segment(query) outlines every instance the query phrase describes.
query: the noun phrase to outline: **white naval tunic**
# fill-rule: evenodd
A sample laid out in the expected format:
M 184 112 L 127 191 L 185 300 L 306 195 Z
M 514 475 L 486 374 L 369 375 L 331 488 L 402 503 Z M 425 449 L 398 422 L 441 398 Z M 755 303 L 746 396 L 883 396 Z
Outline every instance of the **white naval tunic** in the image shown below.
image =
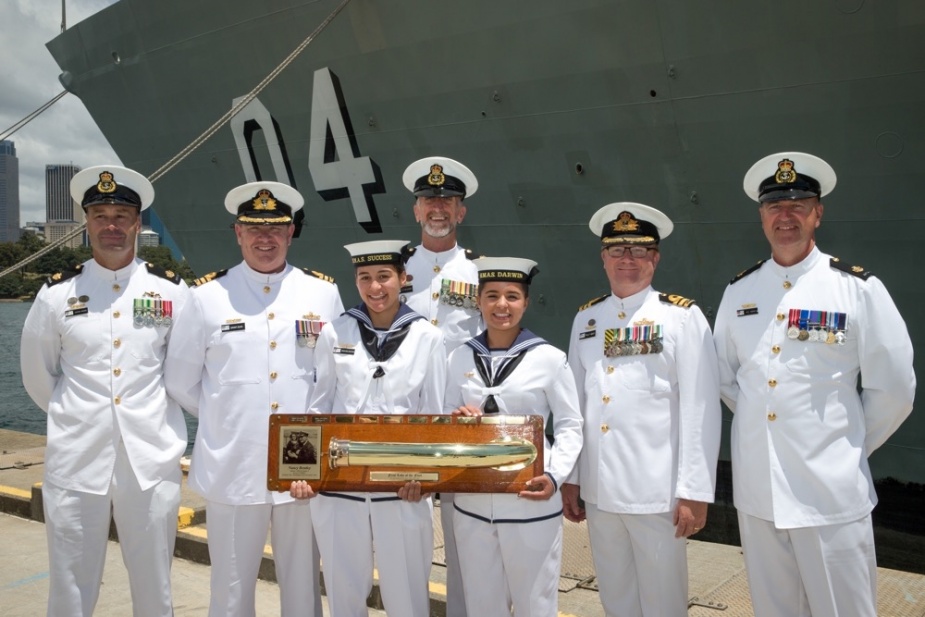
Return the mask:
M 173 328 L 164 325 L 136 326 L 133 320 L 134 299 L 156 296 L 172 302 L 174 320 L 190 294 L 185 283 L 169 280 L 149 272 L 143 260 L 137 259 L 118 271 L 107 270 L 91 259 L 83 264 L 81 274 L 40 290 L 25 322 L 21 344 L 21 364 L 24 387 L 38 406 L 49 413 L 44 478 L 60 487 L 101 495 L 109 490 L 120 440 L 125 443 L 127 457 L 143 491 L 165 477 L 174 475 L 186 446 L 186 426 L 179 406 L 167 396 L 163 376 L 163 363 Z M 85 298 L 86 312 L 79 308 L 69 317 L 69 299 Z
M 877 502 L 867 456 L 885 442 L 911 412 L 915 388 L 911 342 L 905 325 L 884 285 L 875 276 L 864 279 L 831 267 L 829 256 L 815 248 L 802 262 L 787 268 L 770 261 L 727 287 L 717 315 L 715 338 L 724 400 L 734 413 L 732 428 L 732 455 L 735 507 L 742 512 L 774 523 L 779 528 L 795 528 L 849 522 L 866 516 Z M 845 344 L 795 340 L 787 337 L 790 308 L 846 314 Z M 864 387 L 859 396 L 857 389 L 859 373 Z
M 412 291 L 403 290 L 404 301 L 410 308 L 441 329 L 444 334 L 448 352 L 478 334 L 480 325 L 480 313 L 474 305 L 470 307 L 450 305 L 441 299 L 441 291 L 444 281 L 459 282 L 478 286 L 478 272 L 466 251 L 457 245 L 453 249 L 442 252 L 433 252 L 419 245 L 406 265 L 406 269 Z
M 395 493 L 323 493 L 311 501 L 313 524 L 321 554 L 331 617 L 356 617 L 367 614 L 366 599 L 372 585 L 373 543 L 384 603 L 389 614 L 425 617 L 429 614 L 428 584 L 433 548 L 432 505 L 429 498 L 416 503 L 400 500 Z M 366 311 L 362 304 L 323 328 L 316 351 L 317 382 L 309 408 L 313 413 L 364 414 L 442 414 L 446 374 L 446 352 L 442 332 L 402 304 L 392 326 L 408 325 L 407 334 L 391 357 L 383 361 L 376 361 L 364 347 L 357 315 Z
M 268 417 L 274 413 L 306 413 L 314 375 L 314 348 L 300 345 L 297 332 L 306 321 L 328 323 L 344 310 L 336 284 L 288 264 L 280 273 L 260 274 L 243 262 L 195 289 L 176 326 L 175 343 L 168 355 L 166 370 L 167 389 L 187 410 L 200 417 L 189 477 L 190 486 L 206 498 L 209 518 L 209 549 L 214 565 L 211 580 L 210 615 L 253 615 L 256 579 L 269 525 L 279 581 L 282 615 L 321 615 L 317 550 L 311 529 L 310 506 L 295 502 L 289 494 L 267 491 Z
M 494 353 L 512 358 L 526 348 L 524 358 L 501 383 L 489 388 L 478 371 L 474 354 L 491 355 L 484 334 L 450 354 L 445 408 L 448 413 L 463 405 L 481 408 L 489 395 L 493 396 L 501 414 L 540 414 L 545 424 L 552 413 L 553 443 L 544 448 L 544 468 L 557 487 L 556 493 L 547 501 L 530 501 L 513 494 L 456 494 L 455 499 L 455 527 L 469 615 L 510 615 L 512 603 L 515 615 L 553 616 L 557 614 L 557 587 L 561 556 L 562 502 L 557 489 L 573 469 L 581 450 L 582 424 L 574 378 L 564 353 L 524 329 L 509 350 Z
M 721 427 L 718 375 L 710 328 L 699 308 L 682 298 L 668 296 L 647 288 L 623 300 L 609 295 L 577 313 L 570 336 L 569 361 L 574 373 L 584 416 L 584 443 L 577 470 L 568 480 L 578 485 L 585 501 L 595 567 L 601 578 L 601 599 L 608 615 L 634 616 L 684 614 L 687 604 L 688 576 L 684 538 L 675 538 L 672 517 L 678 498 L 713 503 Z M 651 353 L 626 353 L 609 358 L 605 353 L 605 341 L 638 326 L 643 334 L 646 328 L 661 328 L 661 344 L 638 345 Z M 635 351 L 627 344 L 620 351 Z
M 584 440 L 576 477 L 569 481 L 580 485 L 582 497 L 605 511 L 638 514 L 671 512 L 679 498 L 707 502 L 714 501 L 716 464 L 718 456 L 721 426 L 717 369 L 709 325 L 696 304 L 685 308 L 659 299 L 659 294 L 650 287 L 622 300 L 612 295 L 576 314 L 571 333 L 569 356 L 584 414 Z M 605 331 L 645 323 L 663 326 L 662 352 L 608 358 L 604 352 Z
M 44 493 L 50 567 L 48 614 L 91 615 L 99 595 L 111 513 L 115 518 L 132 589 L 134 615 L 171 615 L 170 567 L 176 532 L 180 480 L 179 459 L 187 446 L 186 426 L 179 405 L 166 395 L 162 366 L 173 329 L 166 321 L 134 323 L 134 300 L 159 301 L 164 311 L 169 301 L 174 318 L 182 309 L 190 293 L 183 281 L 135 259 L 119 271 L 108 270 L 92 260 L 81 265 L 79 274 L 42 288 L 27 316 L 21 340 L 21 366 L 24 386 L 36 404 L 48 413 Z
M 313 387 L 315 349 L 297 344 L 296 321 L 317 320 L 329 323 L 344 311 L 336 285 L 288 265 L 280 273 L 262 274 L 242 262 L 223 275 L 194 289 L 189 306 L 175 325 L 176 336 L 166 363 L 167 388 L 186 410 L 200 417 L 189 477 L 191 487 L 209 500 L 230 505 L 280 503 L 294 501 L 290 494 L 267 491 L 266 480 L 269 416 L 274 413 L 305 413 Z

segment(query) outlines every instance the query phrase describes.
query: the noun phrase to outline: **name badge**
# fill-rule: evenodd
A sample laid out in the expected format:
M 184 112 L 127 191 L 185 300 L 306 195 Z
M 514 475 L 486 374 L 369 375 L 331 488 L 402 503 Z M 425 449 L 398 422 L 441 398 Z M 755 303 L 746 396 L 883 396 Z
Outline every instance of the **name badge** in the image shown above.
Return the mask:
M 76 308 L 65 311 L 65 317 L 70 317 L 80 315 L 88 314 L 89 310 L 87 307 L 82 307 L 80 308 Z
M 221 332 L 241 331 L 245 330 L 245 323 L 241 323 L 223 324 L 221 326 Z
M 596 335 L 596 330 L 593 330 L 589 331 L 583 332 L 579 334 L 579 340 L 582 340 L 595 337 Z
M 341 347 L 335 346 L 333 349 L 333 353 L 343 355 L 355 355 L 355 349 L 351 347 Z

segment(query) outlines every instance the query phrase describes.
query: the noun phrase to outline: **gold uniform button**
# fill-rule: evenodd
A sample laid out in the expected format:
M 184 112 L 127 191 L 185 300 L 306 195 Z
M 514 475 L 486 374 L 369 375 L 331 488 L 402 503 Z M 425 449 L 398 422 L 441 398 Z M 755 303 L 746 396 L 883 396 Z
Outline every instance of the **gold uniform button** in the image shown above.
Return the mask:
M 270 407 L 274 410 L 278 409 L 279 408 L 279 404 L 277 402 L 273 402 Z
M 271 291 L 271 287 L 269 286 L 264 286 L 263 288 L 263 292 L 265 293 L 269 293 Z
M 437 326 L 439 322 L 438 321 L 437 319 L 432 319 L 431 321 L 432 325 Z
M 777 417 L 776 413 L 772 412 L 769 412 L 767 416 L 768 420 L 773 422 L 774 421 L 778 418 Z
M 278 375 L 279 374 L 275 371 L 274 371 L 270 373 L 270 378 L 273 380 L 277 379 Z
M 779 345 L 776 345 L 772 346 L 772 351 L 775 355 L 776 354 L 780 353 L 781 349 Z
M 609 425 L 605 424 L 602 424 L 601 427 L 602 434 L 608 432 L 609 428 Z
M 121 290 L 121 286 L 118 284 L 113 284 L 112 289 L 113 291 L 117 292 Z
M 771 379 L 768 381 L 768 385 L 773 388 L 774 386 L 775 388 L 777 384 L 777 380 L 775 379 Z
M 442 270 L 441 269 L 439 265 L 435 265 L 433 268 L 433 272 L 438 273 Z
M 784 281 L 783 286 L 784 289 L 789 289 L 792 287 L 792 283 L 789 281 Z
M 118 405 L 119 404 L 121 404 L 121 398 L 120 396 L 116 396 L 114 399 L 114 403 Z
M 275 313 L 272 312 L 268 314 L 268 319 L 272 320 L 273 319 L 275 318 Z
M 612 365 L 608 365 L 610 366 L 607 366 L 606 371 L 607 374 L 612 374 L 614 371 L 615 370 L 613 366 Z
M 119 318 L 121 315 L 122 314 L 118 311 L 114 311 L 113 316 L 115 318 Z
M 115 348 L 119 348 L 121 345 L 121 340 L 117 338 L 113 341 L 113 345 Z
M 436 300 L 439 298 L 439 294 L 438 292 L 434 292 L 432 295 L 432 299 L 435 300 Z
M 119 368 L 115 368 L 113 371 L 114 375 L 117 377 L 121 375 L 121 369 Z
M 275 349 L 277 346 L 277 342 L 275 341 L 270 341 L 269 345 L 271 349 Z
M 608 403 L 610 402 L 610 398 L 609 395 L 605 395 L 601 398 L 604 403 Z
M 778 313 L 776 316 L 777 321 L 783 321 L 785 317 L 786 316 L 782 313 Z

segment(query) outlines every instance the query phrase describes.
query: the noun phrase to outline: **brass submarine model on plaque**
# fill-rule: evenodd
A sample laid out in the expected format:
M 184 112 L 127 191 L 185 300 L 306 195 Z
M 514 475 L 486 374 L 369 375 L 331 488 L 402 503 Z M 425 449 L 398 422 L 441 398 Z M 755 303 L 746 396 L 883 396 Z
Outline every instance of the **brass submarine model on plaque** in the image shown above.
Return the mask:
M 409 481 L 419 481 L 426 492 L 514 493 L 526 490 L 529 480 L 544 473 L 544 441 L 543 418 L 539 415 L 492 415 L 475 417 L 435 415 L 272 414 L 269 422 L 268 490 L 287 491 L 292 481 L 306 480 L 314 491 L 353 491 L 386 492 L 396 490 Z

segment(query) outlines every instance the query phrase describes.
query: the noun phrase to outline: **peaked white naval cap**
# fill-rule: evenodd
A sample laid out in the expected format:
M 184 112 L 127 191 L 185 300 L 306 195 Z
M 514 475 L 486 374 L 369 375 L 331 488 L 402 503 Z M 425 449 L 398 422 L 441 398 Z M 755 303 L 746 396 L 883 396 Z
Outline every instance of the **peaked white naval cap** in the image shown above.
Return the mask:
M 473 172 L 463 164 L 450 158 L 438 156 L 432 156 L 417 160 L 408 166 L 402 176 L 402 181 L 406 188 L 416 196 L 458 196 L 464 198 L 474 195 L 478 187 L 478 182 Z

